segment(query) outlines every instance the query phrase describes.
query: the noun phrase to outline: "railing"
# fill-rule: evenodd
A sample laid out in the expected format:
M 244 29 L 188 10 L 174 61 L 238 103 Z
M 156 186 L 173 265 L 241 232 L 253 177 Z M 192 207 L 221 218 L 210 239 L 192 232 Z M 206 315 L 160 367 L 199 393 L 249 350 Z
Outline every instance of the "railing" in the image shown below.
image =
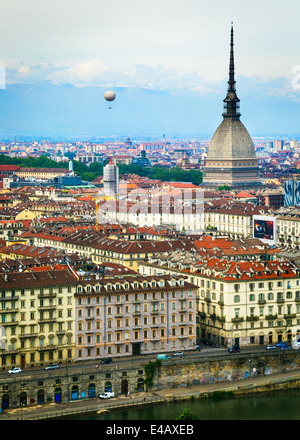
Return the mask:
M 82 401 L 76 400 L 70 402 L 76 404 L 81 402 L 83 405 L 86 401 L 87 403 L 86 407 L 85 405 L 79 408 L 73 409 L 71 408 L 59 410 L 59 402 L 57 405 L 58 408 L 43 414 L 35 415 L 26 415 L 23 410 L 22 419 L 33 420 L 56 418 L 81 414 L 88 413 L 96 413 L 99 411 L 110 411 L 115 409 L 124 408 L 135 406 L 145 405 L 157 403 L 167 403 L 167 398 L 162 396 L 151 396 L 138 399 L 124 398 L 124 401 L 116 401 L 102 402 L 97 405 L 93 405 L 89 406 L 90 402 L 86 399 Z

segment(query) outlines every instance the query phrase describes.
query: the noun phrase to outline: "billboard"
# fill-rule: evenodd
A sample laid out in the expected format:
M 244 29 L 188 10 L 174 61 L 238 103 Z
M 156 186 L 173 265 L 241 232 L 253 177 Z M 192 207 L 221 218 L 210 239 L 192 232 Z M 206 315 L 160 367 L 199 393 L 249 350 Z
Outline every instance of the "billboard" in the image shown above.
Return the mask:
M 272 245 L 276 245 L 277 235 L 277 226 L 276 217 L 253 215 L 253 238 L 257 238 L 261 240 L 265 243 Z
M 286 180 L 284 183 L 284 206 L 294 206 L 294 180 Z

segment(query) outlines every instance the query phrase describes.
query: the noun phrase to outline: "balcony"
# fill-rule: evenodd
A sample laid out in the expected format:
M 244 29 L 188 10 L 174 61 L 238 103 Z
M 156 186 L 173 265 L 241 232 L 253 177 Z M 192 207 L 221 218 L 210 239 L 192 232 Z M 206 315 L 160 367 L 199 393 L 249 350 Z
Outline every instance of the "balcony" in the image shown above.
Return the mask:
M 54 345 L 49 345 L 47 346 L 41 346 L 37 348 L 39 352 L 40 351 L 47 351 L 56 350 L 57 347 Z
M 271 314 L 269 315 L 265 315 L 265 319 L 268 320 L 276 320 L 278 316 L 277 314 Z
M 5 313 L 3 314 L 8 313 L 16 313 L 20 310 L 19 309 L 15 307 L 16 308 L 12 308 L 0 309 L 0 314 Z
M 22 333 L 20 334 L 19 335 L 20 340 L 22 338 L 34 338 L 38 336 L 38 333 Z
M 1 325 L 4 326 L 13 326 L 18 325 L 18 321 L 11 321 L 9 322 L 1 322 Z
M 259 320 L 259 316 L 249 316 L 245 319 L 250 322 L 257 321 Z
M 55 305 L 49 305 L 47 306 L 39 306 L 38 309 L 39 311 L 43 311 L 52 310 L 56 309 L 57 306 Z
M 296 314 L 284 314 L 284 318 L 287 319 L 291 319 L 296 318 Z
M 48 323 L 55 322 L 56 320 L 56 318 L 54 317 L 50 317 L 46 318 L 42 318 L 38 319 L 38 322 L 41 323 Z
M 0 299 L 0 303 L 2 300 L 3 302 L 6 301 L 17 301 L 19 298 L 19 296 L 8 296 L 2 297 L 1 295 Z
M 52 298 L 56 297 L 56 293 L 54 292 L 49 292 L 47 293 L 41 293 L 37 295 L 39 299 L 40 298 L 42 299 L 45 298 Z
M 244 320 L 244 318 L 242 317 L 234 317 L 236 318 L 232 318 L 231 322 L 233 323 L 237 323 L 245 321 Z

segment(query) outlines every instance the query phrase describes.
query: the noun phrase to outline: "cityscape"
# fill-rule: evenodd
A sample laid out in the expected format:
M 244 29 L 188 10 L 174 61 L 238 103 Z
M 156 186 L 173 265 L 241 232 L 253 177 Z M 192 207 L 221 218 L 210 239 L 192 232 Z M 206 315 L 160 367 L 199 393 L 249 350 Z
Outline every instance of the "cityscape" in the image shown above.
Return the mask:
M 191 96 L 192 104 L 186 101 L 199 77 L 184 75 L 178 81 L 189 80 L 191 87 L 175 97 L 169 89 L 156 90 L 149 84 L 120 84 L 117 69 L 95 63 L 97 73 L 88 84 L 69 85 L 59 79 L 63 69 L 51 69 L 44 60 L 44 77 L 34 77 L 39 69 L 13 68 L 4 50 L 2 66 L 5 72 L 0 91 L 0 268 L 0 417 L 7 420 L 57 418 L 69 412 L 107 414 L 113 407 L 142 406 L 147 402 L 164 403 L 193 396 L 206 397 L 210 386 L 236 384 L 240 391 L 261 386 L 263 391 L 299 387 L 300 309 L 300 156 L 299 105 L 294 77 L 292 107 L 262 97 L 261 106 L 272 107 L 271 113 L 284 109 L 281 128 L 277 116 L 272 127 L 253 127 L 257 119 L 244 117 L 256 107 L 247 94 L 250 82 L 237 73 L 249 47 L 241 48 L 241 43 L 247 41 L 237 20 L 224 22 L 218 37 L 226 64 L 222 79 L 218 77 L 212 99 L 206 95 L 196 116 L 203 115 L 203 125 L 195 126 L 190 112 L 200 101 Z M 75 106 L 90 107 L 90 113 L 73 115 Z M 262 385 L 254 381 L 271 378 L 275 380 Z M 129 70 L 124 69 L 124 81 L 129 81 Z M 103 76 L 99 84 L 94 82 L 97 75 Z M 95 101 L 99 107 L 99 116 L 95 115 Z M 185 104 L 187 122 L 182 118 Z M 143 77 L 142 60 L 139 75 Z M 193 420 L 191 415 L 182 420 Z

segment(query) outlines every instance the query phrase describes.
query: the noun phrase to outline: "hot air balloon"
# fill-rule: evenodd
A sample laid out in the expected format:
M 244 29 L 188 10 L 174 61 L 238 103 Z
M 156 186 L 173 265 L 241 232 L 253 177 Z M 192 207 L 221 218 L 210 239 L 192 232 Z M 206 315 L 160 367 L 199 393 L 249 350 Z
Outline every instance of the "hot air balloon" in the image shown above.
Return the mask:
M 105 100 L 110 102 L 114 101 L 114 100 L 116 97 L 116 95 L 114 91 L 106 91 L 104 94 L 104 96 Z M 111 108 L 110 106 L 109 108 Z

